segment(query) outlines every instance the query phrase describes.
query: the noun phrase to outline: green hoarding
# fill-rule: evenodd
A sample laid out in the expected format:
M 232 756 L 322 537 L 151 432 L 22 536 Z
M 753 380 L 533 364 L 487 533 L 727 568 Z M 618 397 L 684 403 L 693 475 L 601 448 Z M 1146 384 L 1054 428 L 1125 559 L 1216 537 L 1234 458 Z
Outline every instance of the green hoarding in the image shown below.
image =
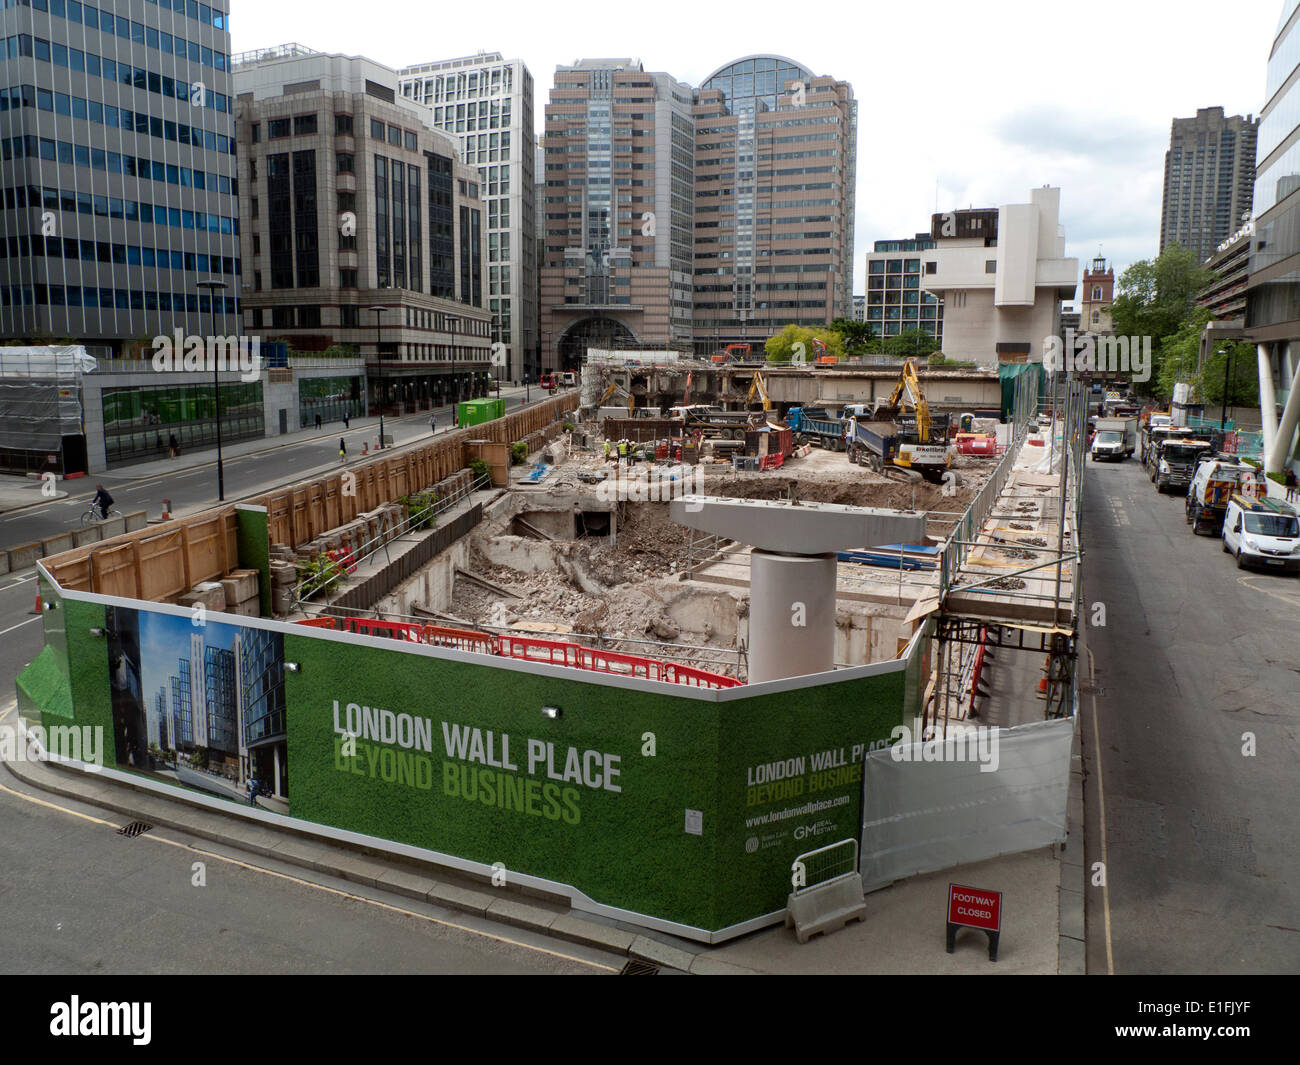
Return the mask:
M 238 676 L 275 677 L 255 692 L 239 692 L 239 705 L 265 707 L 243 722 L 251 775 L 267 776 L 274 747 L 275 797 L 259 804 L 294 818 L 390 841 L 571 887 L 595 904 L 705 938 L 784 909 L 795 856 L 860 833 L 861 755 L 908 718 L 914 682 L 903 660 L 834 674 L 833 679 L 718 690 L 696 689 L 359 637 L 264 621 L 249 625 L 215 614 L 200 631 L 180 609 L 133 602 L 118 608 L 65 599 L 71 704 L 77 724 L 106 726 L 118 768 L 235 800 L 239 785 L 220 778 L 235 760 L 219 706 L 223 661 L 246 663 Z M 33 665 L 26 690 L 60 708 L 57 662 Z M 208 757 L 198 762 L 201 717 Z M 206 700 L 182 693 L 206 686 Z

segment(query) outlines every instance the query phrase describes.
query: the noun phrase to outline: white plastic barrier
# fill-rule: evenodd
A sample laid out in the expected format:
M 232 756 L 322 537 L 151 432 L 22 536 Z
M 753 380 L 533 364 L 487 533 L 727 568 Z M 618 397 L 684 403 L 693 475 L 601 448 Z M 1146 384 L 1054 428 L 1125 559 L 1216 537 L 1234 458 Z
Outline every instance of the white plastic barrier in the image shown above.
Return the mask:
M 864 815 L 860 869 L 867 892 L 903 878 L 1065 841 L 1071 750 L 1075 719 L 1061 719 L 1002 729 L 971 730 L 959 742 L 955 739 L 898 745 L 868 754 L 865 765 L 863 792 Z

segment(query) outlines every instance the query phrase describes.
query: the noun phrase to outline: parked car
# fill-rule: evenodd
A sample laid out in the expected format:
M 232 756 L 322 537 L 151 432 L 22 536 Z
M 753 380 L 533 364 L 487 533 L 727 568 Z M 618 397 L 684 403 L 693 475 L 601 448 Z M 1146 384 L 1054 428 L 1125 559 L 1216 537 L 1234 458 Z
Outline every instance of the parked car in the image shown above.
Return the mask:
M 1222 536 L 1223 550 L 1236 558 L 1239 569 L 1253 564 L 1265 568 L 1277 568 L 1289 572 L 1300 572 L 1300 522 L 1291 506 L 1274 499 L 1257 500 L 1237 492 L 1229 499 L 1224 519 Z

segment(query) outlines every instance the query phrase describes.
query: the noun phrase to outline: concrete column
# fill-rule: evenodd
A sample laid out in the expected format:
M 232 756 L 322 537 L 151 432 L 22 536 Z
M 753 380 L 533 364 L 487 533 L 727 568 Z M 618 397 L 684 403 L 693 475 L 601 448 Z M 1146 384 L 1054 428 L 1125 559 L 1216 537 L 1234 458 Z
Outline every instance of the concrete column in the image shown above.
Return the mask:
M 1276 412 L 1276 396 L 1274 388 L 1271 352 L 1271 345 L 1264 343 L 1258 343 L 1257 348 L 1259 391 L 1262 431 L 1262 453 L 1267 456 L 1273 449 L 1273 442 L 1277 434 L 1278 426 Z
M 1300 417 L 1300 373 L 1291 380 L 1289 395 L 1280 422 L 1275 428 L 1275 432 L 1271 444 L 1266 436 L 1264 455 L 1265 473 L 1280 472 L 1290 461 L 1293 440 Z
M 281 767 L 279 745 L 273 746 L 274 786 L 273 794 L 278 797 L 282 795 L 281 780 Z
M 748 682 L 755 683 L 828 671 L 834 667 L 836 587 L 836 555 L 832 553 L 810 556 L 785 555 L 754 549 L 751 556 L 751 584 L 749 661 Z

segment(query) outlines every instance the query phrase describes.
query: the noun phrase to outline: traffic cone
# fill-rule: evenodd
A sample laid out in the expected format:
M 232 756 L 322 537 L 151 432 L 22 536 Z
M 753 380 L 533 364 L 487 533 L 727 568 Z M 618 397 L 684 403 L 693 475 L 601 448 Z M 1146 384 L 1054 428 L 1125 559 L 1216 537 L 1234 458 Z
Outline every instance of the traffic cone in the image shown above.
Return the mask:
M 31 613 L 34 615 L 40 615 L 42 612 L 42 601 L 39 592 L 35 595 L 35 605 L 33 610 Z
M 168 499 L 164 499 L 162 505 L 161 521 L 171 521 L 170 506 L 170 502 Z

